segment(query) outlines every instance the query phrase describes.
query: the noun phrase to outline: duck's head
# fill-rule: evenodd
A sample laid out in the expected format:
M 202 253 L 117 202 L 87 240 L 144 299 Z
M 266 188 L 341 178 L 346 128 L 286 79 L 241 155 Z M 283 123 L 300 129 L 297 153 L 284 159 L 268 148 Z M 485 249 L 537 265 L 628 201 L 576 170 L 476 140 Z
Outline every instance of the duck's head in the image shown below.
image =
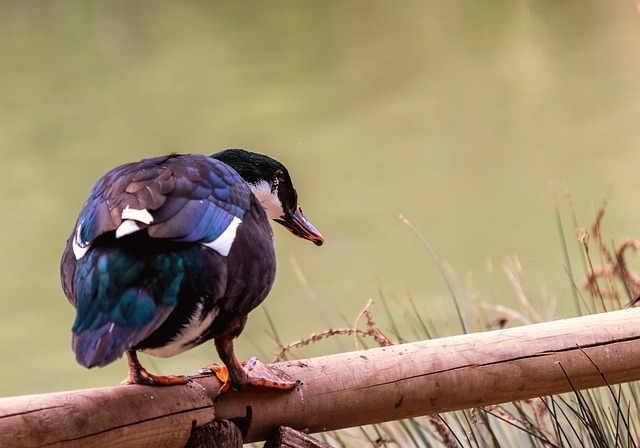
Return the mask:
M 297 194 L 286 167 L 279 162 L 267 156 L 239 149 L 228 149 L 210 156 L 232 167 L 249 185 L 252 191 L 264 208 L 268 217 L 282 225 L 295 235 L 308 240 L 319 246 L 323 244 L 324 238 L 305 217 L 297 201 Z

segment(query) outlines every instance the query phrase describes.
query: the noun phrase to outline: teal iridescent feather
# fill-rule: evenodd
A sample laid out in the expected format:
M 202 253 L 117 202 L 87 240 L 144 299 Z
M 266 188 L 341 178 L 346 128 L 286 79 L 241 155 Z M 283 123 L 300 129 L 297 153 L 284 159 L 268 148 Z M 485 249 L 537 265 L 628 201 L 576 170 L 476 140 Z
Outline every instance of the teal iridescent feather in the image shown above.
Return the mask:
M 150 334 L 163 323 L 170 311 L 177 305 L 180 288 L 185 275 L 186 258 L 191 251 L 170 250 L 164 251 L 153 248 L 145 248 L 141 241 L 141 235 L 132 235 L 118 240 L 106 236 L 98 240 L 84 258 L 78 261 L 75 283 L 76 287 L 77 311 L 76 319 L 72 329 L 75 344 L 83 347 L 78 360 L 83 366 L 102 365 L 112 361 L 112 353 L 122 354 L 131 344 L 132 340 L 137 342 Z

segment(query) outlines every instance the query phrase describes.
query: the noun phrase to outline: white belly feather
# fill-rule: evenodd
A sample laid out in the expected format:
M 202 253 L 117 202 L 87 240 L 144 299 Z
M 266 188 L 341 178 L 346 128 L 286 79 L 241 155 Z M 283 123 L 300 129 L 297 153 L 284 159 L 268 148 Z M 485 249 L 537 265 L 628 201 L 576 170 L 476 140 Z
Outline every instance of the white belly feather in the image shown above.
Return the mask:
M 188 322 L 172 340 L 172 341 L 162 347 L 142 350 L 145 353 L 155 356 L 164 358 L 174 356 L 190 349 L 196 346 L 196 342 L 200 337 L 211 325 L 219 312 L 216 307 L 203 317 L 204 307 L 202 301 L 199 301 L 194 312 Z

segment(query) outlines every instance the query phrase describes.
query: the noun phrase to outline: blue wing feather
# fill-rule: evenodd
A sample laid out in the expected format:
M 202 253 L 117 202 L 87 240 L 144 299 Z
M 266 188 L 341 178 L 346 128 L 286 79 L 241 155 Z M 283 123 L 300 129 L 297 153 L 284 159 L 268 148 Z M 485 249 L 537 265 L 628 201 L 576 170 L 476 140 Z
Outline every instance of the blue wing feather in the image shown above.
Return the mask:
M 81 227 L 77 243 L 84 247 L 106 232 L 115 231 L 122 221 L 122 212 L 126 207 L 138 210 L 144 209 L 150 212 L 154 219 L 149 228 L 149 235 L 156 238 L 174 239 L 179 241 L 208 242 L 214 240 L 223 233 L 234 217 L 242 219 L 249 207 L 250 189 L 235 171 L 223 163 L 209 157 L 196 155 L 184 155 L 171 158 L 158 158 L 121 166 L 107 173 L 95 186 L 81 211 L 77 226 Z M 203 233 L 199 234 L 193 229 L 202 229 Z
M 181 241 L 189 242 L 202 241 L 212 241 L 216 239 L 219 234 L 219 229 L 226 229 L 234 217 L 230 214 L 226 214 L 216 213 L 216 207 L 213 203 L 208 203 L 207 208 L 204 212 L 204 217 L 210 217 L 210 219 L 200 219 L 189 233 L 182 238 Z

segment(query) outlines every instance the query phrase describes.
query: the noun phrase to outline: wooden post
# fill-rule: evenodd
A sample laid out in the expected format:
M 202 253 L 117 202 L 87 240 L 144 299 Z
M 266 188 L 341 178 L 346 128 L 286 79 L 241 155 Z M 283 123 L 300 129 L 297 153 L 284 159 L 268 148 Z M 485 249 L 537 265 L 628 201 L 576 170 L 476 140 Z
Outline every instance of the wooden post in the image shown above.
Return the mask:
M 242 448 L 243 440 L 240 430 L 232 423 L 226 420 L 222 420 L 209 423 L 203 426 L 193 428 L 188 441 L 184 448 Z
M 245 442 L 264 440 L 280 425 L 317 432 L 544 396 L 640 379 L 640 308 L 521 327 L 445 338 L 277 364 L 278 368 L 303 381 L 303 385 L 290 392 L 253 389 L 225 394 L 215 405 L 215 419 L 230 420 L 242 430 Z M 220 385 L 216 378 L 198 376 L 188 385 L 171 387 L 129 386 L 0 399 L 0 447 L 148 446 L 184 447 L 192 428 L 206 425 L 214 419 L 214 397 Z

